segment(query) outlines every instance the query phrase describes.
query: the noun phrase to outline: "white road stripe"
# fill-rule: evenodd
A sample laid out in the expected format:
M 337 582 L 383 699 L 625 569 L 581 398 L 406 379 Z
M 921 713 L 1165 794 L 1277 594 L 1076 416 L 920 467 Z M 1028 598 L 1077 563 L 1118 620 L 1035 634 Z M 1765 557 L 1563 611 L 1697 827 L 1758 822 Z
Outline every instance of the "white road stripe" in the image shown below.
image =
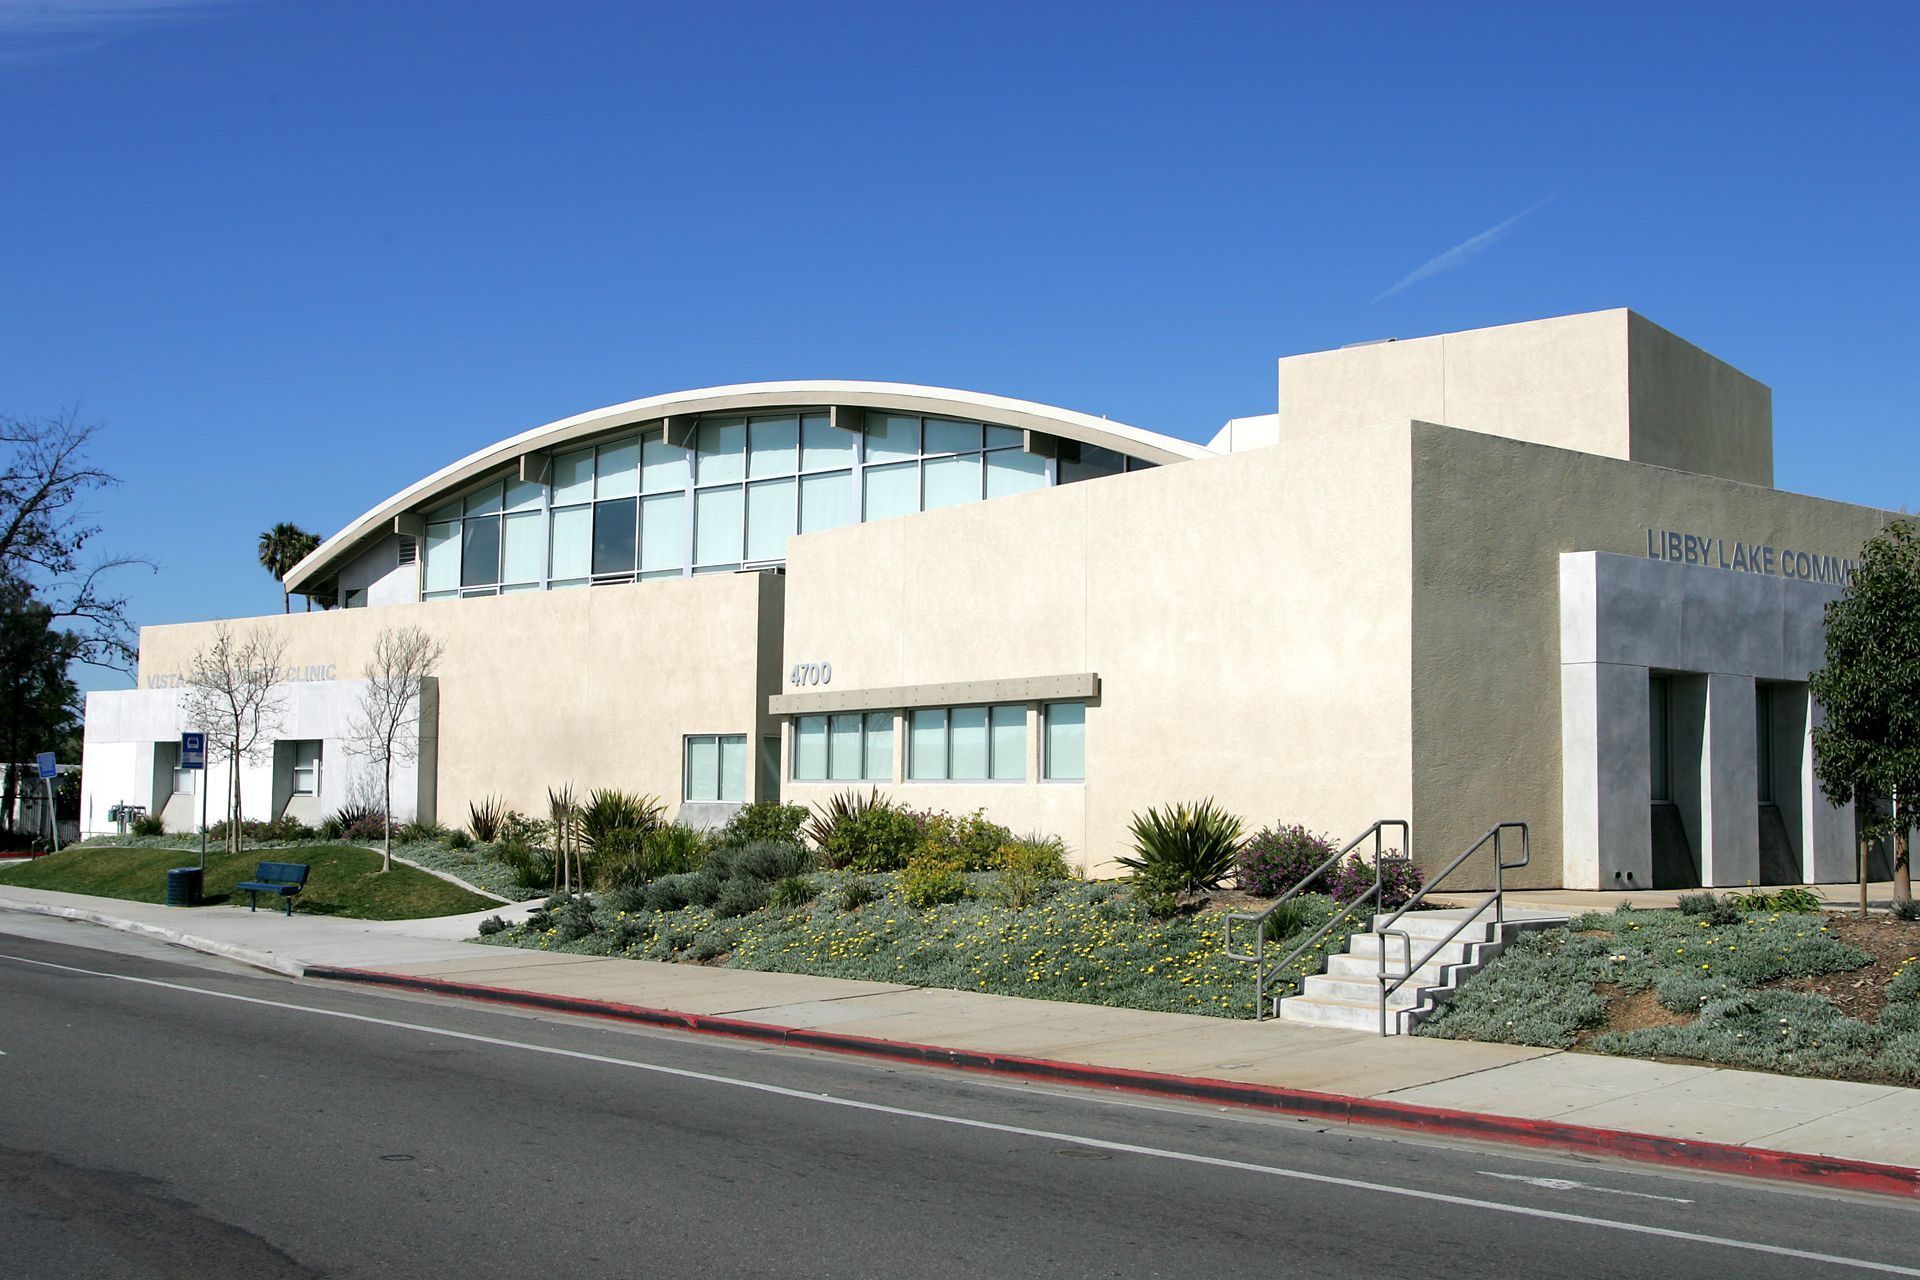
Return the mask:
M 1543 1177 L 1488 1171 L 1478 1171 L 1482 1176 L 1518 1182 L 1545 1189 L 1560 1191 L 1579 1190 L 1683 1204 L 1694 1204 L 1694 1200 L 1613 1188 L 1564 1179 Z
M 692 1070 L 382 1018 L 200 988 L 160 980 L 97 971 L 0 953 L 1 959 L 49 969 L 402 1030 L 461 1041 L 625 1068 L 847 1109 L 1211 1167 L 1504 1214 L 1815 1262 L 1920 1280 L 1920 1269 L 1875 1261 L 1635 1223 L 1617 1221 L 1229 1159 L 873 1103 Z

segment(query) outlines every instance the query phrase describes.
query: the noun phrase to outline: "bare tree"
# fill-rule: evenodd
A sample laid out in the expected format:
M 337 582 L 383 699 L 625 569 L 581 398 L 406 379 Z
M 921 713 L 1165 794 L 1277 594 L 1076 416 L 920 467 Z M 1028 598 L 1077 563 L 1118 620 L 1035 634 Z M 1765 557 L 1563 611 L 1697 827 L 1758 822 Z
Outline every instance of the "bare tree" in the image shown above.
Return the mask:
M 259 626 L 237 637 L 225 623 L 217 625 L 212 643 L 194 653 L 187 676 L 186 712 L 190 724 L 207 735 L 208 756 L 228 763 L 227 812 L 229 850 L 239 852 L 242 805 L 240 765 L 270 755 L 283 704 L 278 690 L 286 640 Z
M 444 653 L 444 644 L 416 626 L 384 628 L 376 637 L 373 655 L 363 671 L 366 685 L 349 729 L 348 751 L 379 766 L 382 780 L 381 797 L 384 834 L 383 872 L 392 868 L 392 775 L 394 763 L 418 760 L 420 748 L 421 699 L 425 680 L 432 677 Z
M 0 574 L 24 583 L 62 631 L 74 637 L 74 658 L 85 663 L 125 670 L 134 660 L 134 632 L 126 617 L 126 600 L 103 587 L 103 577 L 116 568 L 152 563 L 133 557 L 116 556 L 88 563 L 84 552 L 99 528 L 85 522 L 81 504 L 90 491 L 117 485 L 115 477 L 86 460 L 97 427 L 81 422 L 73 409 L 52 418 L 34 420 L 0 412 Z

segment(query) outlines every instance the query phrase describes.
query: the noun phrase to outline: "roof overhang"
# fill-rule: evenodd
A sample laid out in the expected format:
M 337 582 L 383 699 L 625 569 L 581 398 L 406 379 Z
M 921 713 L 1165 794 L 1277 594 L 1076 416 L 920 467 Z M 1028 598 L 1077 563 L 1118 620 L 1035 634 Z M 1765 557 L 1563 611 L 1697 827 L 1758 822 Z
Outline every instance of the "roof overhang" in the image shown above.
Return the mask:
M 687 419 L 778 408 L 847 408 L 892 410 L 981 421 L 1110 449 L 1144 460 L 1164 464 L 1214 456 L 1205 446 L 1070 410 L 1028 401 L 961 390 L 898 383 L 851 381 L 783 381 L 732 385 L 665 394 L 598 409 L 540 426 L 476 451 L 386 499 L 328 539 L 286 573 L 285 586 L 295 594 L 324 583 L 352 556 L 391 531 L 416 532 L 418 510 L 436 505 L 471 484 L 530 455 L 540 455 L 626 428 L 654 425 L 666 419 Z

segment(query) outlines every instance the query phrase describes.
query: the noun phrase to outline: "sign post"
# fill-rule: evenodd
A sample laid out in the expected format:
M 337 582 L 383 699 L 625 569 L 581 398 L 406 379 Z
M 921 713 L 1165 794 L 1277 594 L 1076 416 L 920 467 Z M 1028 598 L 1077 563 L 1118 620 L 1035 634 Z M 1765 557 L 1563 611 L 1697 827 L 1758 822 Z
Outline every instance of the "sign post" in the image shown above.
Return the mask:
M 55 754 L 51 752 L 41 752 L 36 755 L 38 776 L 46 783 L 47 807 L 53 852 L 59 853 L 58 820 L 55 802 L 54 780 L 57 775 L 57 766 Z
M 205 734 L 201 732 L 182 732 L 179 755 L 181 769 L 198 771 L 196 786 L 201 798 L 201 813 L 200 832 L 201 836 L 200 869 L 204 872 L 207 847 L 207 798 L 205 784 Z

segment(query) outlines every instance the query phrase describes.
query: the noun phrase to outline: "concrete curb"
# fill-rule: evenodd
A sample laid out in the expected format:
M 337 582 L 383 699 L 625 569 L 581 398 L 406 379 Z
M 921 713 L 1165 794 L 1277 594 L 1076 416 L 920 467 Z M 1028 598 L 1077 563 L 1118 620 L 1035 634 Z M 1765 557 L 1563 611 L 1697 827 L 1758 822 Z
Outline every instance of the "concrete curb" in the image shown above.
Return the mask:
M 1243 1106 L 1308 1119 L 1392 1128 L 1535 1148 L 1587 1153 L 1640 1162 L 1920 1200 L 1920 1169 L 1838 1157 L 1780 1151 L 1540 1120 L 1484 1114 L 1251 1083 L 1152 1072 L 879 1039 L 840 1032 L 785 1027 L 739 1019 L 378 971 L 315 965 L 306 967 L 305 977 L 365 984 L 641 1023 L 699 1033 L 1045 1081 L 1103 1087 L 1162 1097 Z
M 155 939 L 200 952 L 217 955 L 285 976 L 302 977 L 308 968 L 299 961 L 280 956 L 274 953 L 198 936 L 177 929 L 130 920 L 83 908 L 0 899 L 0 910 L 47 916 L 92 924 Z

